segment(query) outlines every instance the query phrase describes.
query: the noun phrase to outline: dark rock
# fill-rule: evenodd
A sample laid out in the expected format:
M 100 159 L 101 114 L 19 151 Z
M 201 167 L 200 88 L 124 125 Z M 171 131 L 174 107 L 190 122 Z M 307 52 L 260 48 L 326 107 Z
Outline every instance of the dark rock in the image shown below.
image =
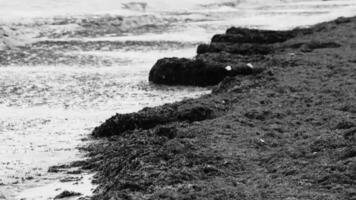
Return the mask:
M 82 180 L 82 177 L 68 177 L 61 179 L 60 182 L 65 183 L 72 182 L 76 182 Z
M 77 170 L 72 170 L 67 172 L 67 174 L 76 175 L 82 174 L 83 172 L 83 171 L 79 169 Z
M 63 192 L 56 196 L 54 199 L 62 199 L 71 197 L 80 196 L 83 194 L 75 192 L 67 191 L 63 191 Z
M 65 170 L 66 169 L 67 169 L 71 166 L 67 165 L 59 165 L 57 166 L 53 166 L 49 167 L 48 172 L 51 173 L 57 173 Z
M 54 167 L 50 167 L 48 170 L 49 173 L 58 173 L 59 171 L 59 169 Z

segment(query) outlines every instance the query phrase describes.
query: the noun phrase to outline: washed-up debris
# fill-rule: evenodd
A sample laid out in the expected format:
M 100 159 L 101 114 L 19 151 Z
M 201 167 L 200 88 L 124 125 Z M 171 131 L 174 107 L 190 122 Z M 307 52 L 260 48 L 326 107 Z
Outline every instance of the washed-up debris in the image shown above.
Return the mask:
M 69 191 L 64 191 L 58 195 L 54 197 L 55 200 L 58 199 L 62 199 L 72 197 L 79 196 L 83 195 L 81 193 Z

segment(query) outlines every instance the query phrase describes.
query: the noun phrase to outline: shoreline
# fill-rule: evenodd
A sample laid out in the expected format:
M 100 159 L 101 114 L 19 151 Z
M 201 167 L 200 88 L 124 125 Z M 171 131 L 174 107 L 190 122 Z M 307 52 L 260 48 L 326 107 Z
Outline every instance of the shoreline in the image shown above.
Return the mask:
M 85 148 L 91 158 L 81 164 L 82 168 L 97 172 L 95 183 L 100 184 L 93 199 L 279 199 L 287 200 L 308 199 L 356 199 L 355 181 L 356 177 L 356 160 L 355 156 L 356 130 L 356 92 L 353 88 L 356 84 L 355 64 L 356 32 L 356 18 L 352 17 L 319 24 L 307 29 L 311 33 L 298 35 L 283 41 L 272 42 L 267 46 L 273 50 L 264 55 L 254 52 L 244 55 L 240 51 L 224 52 L 229 46 L 222 46 L 203 56 L 203 60 L 216 63 L 220 68 L 227 64 L 237 66 L 242 63 L 249 63 L 265 69 L 255 74 L 234 74 L 226 78 L 215 87 L 212 94 L 198 98 L 151 108 L 146 108 L 136 113 L 117 115 L 108 120 L 93 132 L 96 137 L 109 137 Z M 223 41 L 234 45 L 235 41 Z

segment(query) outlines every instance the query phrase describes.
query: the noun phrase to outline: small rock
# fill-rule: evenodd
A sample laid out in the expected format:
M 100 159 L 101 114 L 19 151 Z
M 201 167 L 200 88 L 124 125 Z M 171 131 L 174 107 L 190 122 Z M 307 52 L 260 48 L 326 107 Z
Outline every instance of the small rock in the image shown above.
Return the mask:
M 62 179 L 59 181 L 63 183 L 68 182 L 74 182 L 79 181 L 83 178 L 81 177 L 67 177 Z
M 54 199 L 61 199 L 71 197 L 77 196 L 81 196 L 83 194 L 79 193 L 70 191 L 63 191 L 63 192 L 56 196 Z
M 57 173 L 64 170 L 65 168 L 69 168 L 68 167 L 67 165 L 60 165 L 58 166 L 53 166 L 49 167 L 48 172 L 51 173 Z
M 83 173 L 82 170 L 71 170 L 73 171 L 68 171 L 67 174 L 78 175 L 78 174 L 82 174 Z

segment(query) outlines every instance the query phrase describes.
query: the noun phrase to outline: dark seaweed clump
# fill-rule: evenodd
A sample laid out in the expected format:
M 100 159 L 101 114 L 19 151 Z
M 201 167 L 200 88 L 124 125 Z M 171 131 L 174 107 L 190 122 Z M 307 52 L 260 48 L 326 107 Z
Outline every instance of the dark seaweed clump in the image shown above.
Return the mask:
M 164 200 L 205 199 L 212 200 L 221 199 L 262 200 L 356 200 L 356 194 L 356 89 L 356 66 L 354 61 L 356 56 L 356 18 L 341 18 L 334 21 L 319 24 L 307 29 L 297 29 L 290 31 L 270 31 L 236 28 L 229 29 L 226 34 L 214 36 L 211 44 L 199 46 L 196 59 L 167 58 L 157 62 L 150 74 L 150 81 L 164 84 L 215 85 L 212 94 L 198 98 L 152 108 L 147 108 L 135 113 L 114 116 L 93 131 L 94 137 L 106 137 L 86 148 L 90 158 L 80 164 L 83 168 L 97 171 L 96 182 L 99 186 L 93 199 L 141 199 Z M 253 70 L 245 71 L 245 67 L 253 65 Z M 225 66 L 231 66 L 231 70 L 226 70 Z

